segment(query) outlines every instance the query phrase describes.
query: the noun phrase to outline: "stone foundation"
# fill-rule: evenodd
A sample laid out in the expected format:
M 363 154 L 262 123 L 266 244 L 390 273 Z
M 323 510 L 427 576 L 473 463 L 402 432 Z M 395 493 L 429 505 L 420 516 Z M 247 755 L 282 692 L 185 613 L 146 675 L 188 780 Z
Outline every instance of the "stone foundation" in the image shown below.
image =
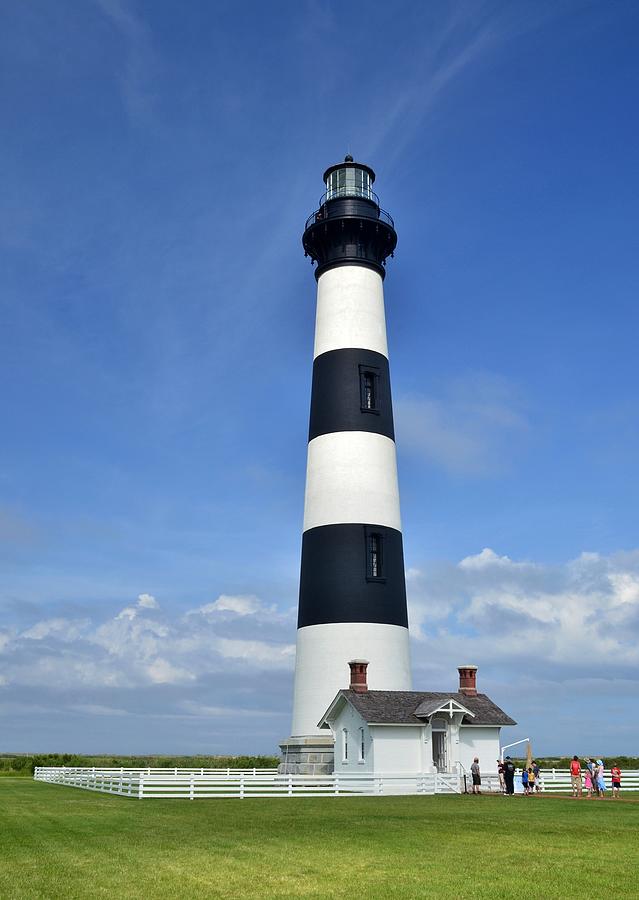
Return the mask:
M 291 737 L 280 743 L 282 759 L 278 770 L 280 774 L 303 775 L 317 775 L 332 774 L 334 770 L 334 741 L 330 733 L 325 736 L 309 736 Z

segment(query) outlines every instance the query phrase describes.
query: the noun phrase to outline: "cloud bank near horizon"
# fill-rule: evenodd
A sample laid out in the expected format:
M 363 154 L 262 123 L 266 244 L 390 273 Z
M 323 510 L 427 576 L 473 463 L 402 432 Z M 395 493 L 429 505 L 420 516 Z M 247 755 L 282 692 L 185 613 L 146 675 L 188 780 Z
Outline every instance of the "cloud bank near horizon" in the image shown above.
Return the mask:
M 76 616 L 38 613 L 31 605 L 18 612 L 15 623 L 0 629 L 0 711 L 5 719 L 3 750 L 75 749 L 90 752 L 273 752 L 289 726 L 294 659 L 295 609 L 267 605 L 256 595 L 221 595 L 213 601 L 187 610 L 165 609 L 156 597 L 142 592 L 134 602 L 105 617 L 93 609 Z M 538 752 L 572 752 L 571 738 L 601 752 L 631 752 L 637 741 L 633 726 L 623 715 L 624 704 L 636 696 L 639 661 L 639 549 L 607 556 L 587 552 L 561 566 L 514 560 L 489 548 L 460 560 L 407 569 L 415 689 L 447 690 L 456 687 L 456 666 L 469 661 L 479 666 L 479 686 L 518 720 L 520 733 L 534 736 Z

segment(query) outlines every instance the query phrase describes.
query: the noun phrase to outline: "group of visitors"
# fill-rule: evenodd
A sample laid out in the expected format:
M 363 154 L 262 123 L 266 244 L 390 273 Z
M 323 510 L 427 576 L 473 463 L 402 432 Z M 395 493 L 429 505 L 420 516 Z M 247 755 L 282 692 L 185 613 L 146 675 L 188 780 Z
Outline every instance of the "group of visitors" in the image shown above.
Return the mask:
M 570 774 L 573 797 L 582 797 L 584 789 L 589 799 L 594 795 L 600 798 L 606 797 L 606 786 L 604 778 L 605 767 L 603 761 L 592 758 L 585 761 L 583 771 L 579 757 L 575 754 L 570 765 Z M 506 756 L 504 760 L 496 760 L 501 792 L 507 796 L 514 796 L 516 768 L 510 756 Z M 530 766 L 522 766 L 521 781 L 524 795 L 530 796 L 541 791 L 541 771 L 538 763 L 533 759 Z M 480 794 L 481 778 L 479 758 L 475 757 L 471 766 L 472 784 L 472 794 Z M 610 769 L 613 800 L 620 796 L 621 780 L 621 770 L 615 763 Z
M 516 767 L 508 755 L 504 760 L 497 760 L 497 767 L 500 783 L 500 788 L 503 794 L 507 796 L 511 796 L 515 793 L 514 782 Z M 530 796 L 541 791 L 540 770 L 539 764 L 533 759 L 531 765 L 522 767 L 521 777 L 523 792 L 525 795 Z
M 515 792 L 514 783 L 516 768 L 509 755 L 503 760 L 497 760 L 497 765 L 501 792 L 508 796 L 512 796 Z M 522 769 L 522 783 L 526 794 L 540 790 L 539 778 L 540 768 L 534 760 L 531 767 Z M 475 757 L 471 766 L 472 784 L 472 794 L 480 794 L 481 776 L 479 762 L 479 758 Z M 526 779 L 524 782 L 524 774 Z
M 570 765 L 571 784 L 573 797 L 581 798 L 585 790 L 588 800 L 595 796 L 602 800 L 606 795 L 606 786 L 604 777 L 605 769 L 603 760 L 590 758 L 584 762 L 583 770 L 578 756 L 574 755 Z M 613 800 L 619 798 L 621 785 L 621 770 L 616 763 L 610 768 L 612 795 Z

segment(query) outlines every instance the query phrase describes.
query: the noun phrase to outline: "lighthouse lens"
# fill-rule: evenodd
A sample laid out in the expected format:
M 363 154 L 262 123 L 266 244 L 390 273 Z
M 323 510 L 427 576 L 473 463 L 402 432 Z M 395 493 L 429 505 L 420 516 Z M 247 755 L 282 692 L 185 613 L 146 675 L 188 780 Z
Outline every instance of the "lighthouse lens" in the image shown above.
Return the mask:
M 327 199 L 331 199 L 350 196 L 372 198 L 371 185 L 369 173 L 362 169 L 353 166 L 349 166 L 335 170 L 328 176 L 326 184 L 327 190 Z

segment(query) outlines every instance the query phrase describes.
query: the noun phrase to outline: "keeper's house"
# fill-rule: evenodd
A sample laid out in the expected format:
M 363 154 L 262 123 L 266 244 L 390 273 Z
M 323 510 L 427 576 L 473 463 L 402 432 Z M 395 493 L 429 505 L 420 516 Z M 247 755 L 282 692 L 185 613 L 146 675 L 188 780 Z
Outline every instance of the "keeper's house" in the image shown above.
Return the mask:
M 367 661 L 355 660 L 350 662 L 351 681 L 349 690 L 340 690 L 319 723 L 319 728 L 331 730 L 335 739 L 334 762 L 335 772 L 417 773 L 458 772 L 462 766 L 469 770 L 475 755 L 486 770 L 494 770 L 500 751 L 500 729 L 517 724 L 487 696 L 476 691 L 476 666 L 459 666 L 459 690 L 451 693 L 439 692 L 367 690 Z

